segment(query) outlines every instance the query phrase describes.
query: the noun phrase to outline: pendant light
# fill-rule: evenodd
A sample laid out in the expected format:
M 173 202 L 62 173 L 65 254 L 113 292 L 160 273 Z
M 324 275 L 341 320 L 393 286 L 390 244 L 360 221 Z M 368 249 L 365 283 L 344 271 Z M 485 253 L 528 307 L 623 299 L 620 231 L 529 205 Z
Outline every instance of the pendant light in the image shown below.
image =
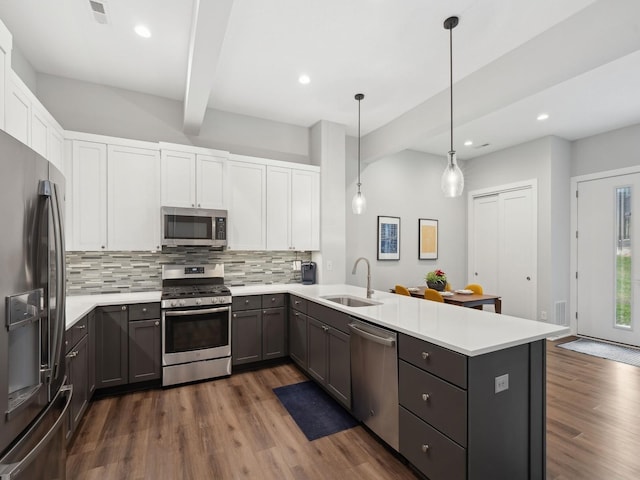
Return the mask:
M 364 96 L 363 94 L 359 93 L 355 95 L 355 98 L 358 102 L 358 174 L 357 191 L 353 198 L 352 203 L 352 210 L 354 214 L 358 215 L 363 214 L 366 210 L 366 200 L 364 196 L 361 191 L 360 166 L 360 145 L 361 141 L 360 128 L 360 103 Z
M 444 22 L 444 28 L 449 30 L 450 36 L 450 109 L 451 113 L 450 132 L 450 149 L 448 153 L 448 163 L 442 176 L 441 181 L 441 187 L 445 197 L 457 197 L 461 195 L 464 187 L 464 179 L 462 171 L 457 164 L 456 153 L 453 147 L 453 81 L 452 66 L 453 62 L 452 55 L 452 30 L 458 25 L 459 19 L 455 16 L 447 18 Z

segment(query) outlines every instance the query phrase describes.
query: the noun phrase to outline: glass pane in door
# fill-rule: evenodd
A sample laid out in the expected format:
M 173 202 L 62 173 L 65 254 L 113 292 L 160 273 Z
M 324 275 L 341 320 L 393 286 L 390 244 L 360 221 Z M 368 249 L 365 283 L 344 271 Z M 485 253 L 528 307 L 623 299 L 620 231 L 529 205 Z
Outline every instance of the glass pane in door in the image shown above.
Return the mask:
M 631 328 L 632 262 L 631 237 L 631 187 L 616 187 L 616 312 L 615 323 L 616 327 L 627 328 Z

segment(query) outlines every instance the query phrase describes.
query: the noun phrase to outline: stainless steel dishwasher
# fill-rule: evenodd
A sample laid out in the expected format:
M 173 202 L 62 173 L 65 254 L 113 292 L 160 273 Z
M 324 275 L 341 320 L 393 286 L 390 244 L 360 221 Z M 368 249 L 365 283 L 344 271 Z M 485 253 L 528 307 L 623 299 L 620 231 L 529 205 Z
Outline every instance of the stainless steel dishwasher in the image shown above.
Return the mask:
M 397 355 L 397 333 L 353 318 L 348 328 L 350 329 L 352 401 L 354 415 L 395 450 L 399 450 L 398 364 Z

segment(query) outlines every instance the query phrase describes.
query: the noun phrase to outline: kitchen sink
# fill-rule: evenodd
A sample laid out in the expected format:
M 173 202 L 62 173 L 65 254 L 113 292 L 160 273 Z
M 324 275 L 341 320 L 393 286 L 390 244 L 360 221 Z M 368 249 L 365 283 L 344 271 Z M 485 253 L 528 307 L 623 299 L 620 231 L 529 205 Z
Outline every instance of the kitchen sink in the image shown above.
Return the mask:
M 348 295 L 334 295 L 332 296 L 325 296 L 321 298 L 346 306 L 353 307 L 359 307 L 379 305 L 383 303 L 368 299 L 356 297 Z

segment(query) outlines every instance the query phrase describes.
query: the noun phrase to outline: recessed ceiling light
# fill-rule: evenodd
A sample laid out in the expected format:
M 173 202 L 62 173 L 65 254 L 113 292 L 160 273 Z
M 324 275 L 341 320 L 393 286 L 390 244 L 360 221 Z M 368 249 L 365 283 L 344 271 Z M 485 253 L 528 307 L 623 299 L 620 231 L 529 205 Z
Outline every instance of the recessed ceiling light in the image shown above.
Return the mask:
M 473 145 L 473 141 L 472 140 L 468 140 L 464 142 L 464 146 L 469 146 Z
M 538 115 L 537 118 L 538 121 L 543 121 L 549 118 L 549 115 L 546 113 L 542 113 Z
M 304 74 L 301 74 L 298 79 L 299 83 L 305 85 L 310 83 L 310 78 L 308 75 Z
M 135 32 L 141 37 L 145 38 L 149 38 L 151 37 L 151 33 L 149 29 L 146 26 L 142 25 L 137 25 L 134 29 Z

